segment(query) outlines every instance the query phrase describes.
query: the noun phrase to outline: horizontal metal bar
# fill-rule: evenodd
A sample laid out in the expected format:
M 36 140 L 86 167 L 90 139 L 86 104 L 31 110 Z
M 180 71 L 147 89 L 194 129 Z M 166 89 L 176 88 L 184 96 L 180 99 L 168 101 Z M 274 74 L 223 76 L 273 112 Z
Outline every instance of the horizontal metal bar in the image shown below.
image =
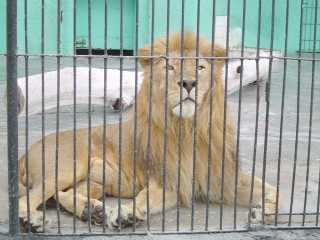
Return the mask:
M 305 215 L 303 214 L 307 215 L 311 215 L 313 216 L 319 214 L 316 212 L 305 212 L 307 213 L 299 212 L 294 212 L 292 213 L 291 214 L 292 215 Z M 290 214 L 289 212 L 282 212 L 277 214 L 278 215 L 284 215 L 282 216 L 290 215 Z M 272 213 L 269 215 L 277 215 L 275 214 L 277 213 Z
M 320 40 L 315 40 L 307 39 L 303 39 L 303 41 L 310 42 L 315 42 L 313 41 L 317 42 L 320 42 Z M 316 26 L 320 26 L 320 24 L 318 25 Z M 311 25 L 314 26 L 314 24 Z
M 302 8 L 307 9 L 313 9 L 320 8 L 320 7 L 310 6 L 305 6 Z
M 314 230 L 320 229 L 320 226 L 304 226 L 300 225 L 302 226 L 277 226 L 265 227 L 266 230 L 309 230 L 316 229 Z
M 67 233 L 61 234 L 47 233 L 42 233 L 34 234 L 35 236 L 48 237 L 79 237 L 98 236 L 96 237 L 103 236 L 113 237 L 120 236 L 126 236 L 130 237 L 135 236 L 150 236 L 155 235 L 153 236 L 166 235 L 187 235 L 206 234 L 227 233 L 243 233 L 248 232 L 251 230 L 243 229 L 235 229 L 237 230 L 229 229 L 231 230 L 227 230 L 205 231 L 184 231 L 174 232 L 176 231 L 168 232 L 161 232 L 163 231 L 157 232 L 130 232 L 132 233 L 124 232 L 98 233 L 81 233 L 71 234 Z M 28 236 L 28 234 L 22 233 L 17 236 Z
M 168 60 L 173 59 L 201 59 L 222 60 L 251 60 L 268 59 L 289 60 L 313 61 L 318 62 L 320 61 L 320 58 L 314 58 L 316 59 L 310 58 L 288 57 L 289 56 L 284 57 L 280 56 L 275 56 L 243 57 L 208 57 L 198 56 L 200 57 L 192 56 L 190 57 L 186 56 L 180 57 L 182 56 L 171 56 L 159 55 L 137 56 L 122 56 L 94 55 L 73 55 L 51 54 L 18 54 L 15 56 L 19 57 L 23 57 L 27 56 L 32 57 L 53 57 L 74 58 L 74 57 L 81 58 L 95 58 L 122 59 L 129 59 L 144 58 L 153 59 L 157 58 L 168 59 Z M 7 54 L 0 54 L 0 56 L 7 56 Z
M 229 233 L 243 233 L 267 231 L 289 230 L 316 230 L 320 229 L 320 227 L 310 226 L 303 226 L 305 227 L 299 226 L 291 227 L 285 226 L 287 227 L 275 226 L 265 226 L 263 227 L 259 226 L 249 229 L 251 230 L 245 229 L 234 229 L 226 230 L 204 231 L 191 231 L 169 232 L 139 232 L 129 233 L 123 232 L 101 233 L 89 233 L 67 234 L 48 234 L 42 233 L 38 234 L 34 234 L 35 237 L 40 237 L 42 238 L 51 237 L 97 237 L 101 236 L 114 237 L 124 237 L 141 236 L 139 237 L 146 236 L 172 236 L 177 235 L 175 236 L 190 235 L 205 235 Z M 19 237 L 26 237 L 30 235 L 22 233 L 16 236 Z M 0 233 L 0 237 L 3 236 L 8 236 L 7 233 Z
M 315 24 L 314 22 L 306 22 L 302 24 L 304 25 L 308 25 L 309 26 L 310 25 L 314 26 Z M 317 25 L 320 25 L 320 24 L 316 24 Z

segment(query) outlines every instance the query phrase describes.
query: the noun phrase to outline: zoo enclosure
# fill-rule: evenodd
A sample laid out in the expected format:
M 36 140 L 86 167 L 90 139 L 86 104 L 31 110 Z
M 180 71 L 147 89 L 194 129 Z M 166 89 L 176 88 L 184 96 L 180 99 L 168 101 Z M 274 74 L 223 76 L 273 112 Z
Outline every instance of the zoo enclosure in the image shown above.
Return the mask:
M 57 60 L 57 71 L 59 74 L 60 68 L 60 62 L 62 58 L 72 58 L 75 64 L 73 69 L 77 68 L 76 61 L 78 57 L 84 57 L 88 59 L 90 68 L 90 59 L 99 57 L 92 54 L 92 41 L 91 37 L 92 31 L 92 16 L 91 7 L 92 1 L 88 0 L 88 56 L 83 56 L 75 55 L 77 40 L 76 33 L 77 25 L 73 23 L 72 42 L 73 54 L 63 54 L 61 44 L 61 1 L 57 0 L 57 10 L 56 53 L 45 53 L 45 44 L 44 1 L 42 1 L 41 18 L 41 53 L 30 53 L 28 42 L 28 7 L 24 8 L 25 19 L 24 26 L 24 53 L 17 53 L 17 46 L 17 1 L 12 0 L 7 2 L 7 51 L 6 55 L 7 61 L 8 123 L 8 154 L 9 159 L 8 163 L 9 181 L 9 208 L 10 212 L 9 219 L 9 231 L 11 235 L 19 234 L 18 203 L 18 172 L 17 168 L 18 150 L 17 93 L 17 58 L 24 58 L 26 66 L 26 76 L 28 76 L 28 63 L 30 56 L 39 57 L 43 59 L 47 57 L 55 57 Z M 266 58 L 270 61 L 269 69 L 272 70 L 272 62 L 276 59 L 282 59 L 285 67 L 288 61 L 298 61 L 298 78 L 300 73 L 301 62 L 305 61 L 312 65 L 312 84 L 310 98 L 310 107 L 309 146 L 312 138 L 312 127 L 313 99 L 316 63 L 320 61 L 316 56 L 316 52 L 319 48 L 318 32 L 319 20 L 318 13 L 319 5 L 318 0 L 314 0 L 312 7 L 311 14 L 306 6 L 304 1 L 299 1 L 299 38 L 294 38 L 299 44 L 297 57 L 292 57 L 288 56 L 289 48 L 289 30 L 290 8 L 292 1 L 286 1 L 285 8 L 281 9 L 285 11 L 285 18 L 284 43 L 282 47 L 285 56 L 280 57 L 273 55 L 275 31 L 275 6 L 280 1 L 273 0 L 271 4 L 270 32 L 269 41 L 261 39 L 262 25 L 262 13 L 263 1 L 259 0 L 257 10 L 258 22 L 256 30 L 256 40 L 255 47 L 258 49 L 256 57 L 252 58 L 258 64 L 261 59 Z M 119 29 L 119 48 L 120 56 L 110 56 L 106 54 L 101 56 L 106 63 L 108 59 L 117 58 L 120 62 L 120 70 L 123 70 L 123 59 L 134 59 L 136 63 L 136 71 L 138 70 L 137 61 L 139 57 L 135 55 L 131 57 L 123 56 L 124 45 L 123 41 L 124 23 L 124 17 L 123 12 L 124 0 L 120 0 Z M 241 16 L 242 29 L 241 34 L 241 46 L 242 54 L 245 47 L 245 42 L 248 41 L 246 46 L 250 46 L 250 42 L 246 38 L 246 31 L 245 29 L 248 19 L 245 18 L 248 1 L 244 0 L 242 3 L 242 10 L 238 9 L 237 13 Z M 311 228 L 318 228 L 319 206 L 319 199 L 318 201 L 315 213 L 308 213 L 305 208 L 304 211 L 299 213 L 293 213 L 291 207 L 289 213 L 286 213 L 291 220 L 292 215 L 302 215 L 304 220 L 306 215 L 312 215 L 316 218 Z M 193 26 L 198 36 L 200 35 L 201 10 L 200 6 L 201 0 L 194 1 L 196 21 Z M 151 21 L 150 38 L 152 43 L 155 37 L 155 12 L 156 0 L 151 1 Z M 166 16 L 166 34 L 170 33 L 170 15 L 171 5 L 167 4 L 165 9 L 167 13 L 161 17 Z M 269 89 L 267 86 L 266 97 L 266 128 L 265 143 L 267 143 L 268 133 L 268 101 Z M 182 11 L 181 12 L 181 31 L 185 28 L 184 22 L 187 18 L 184 11 L 184 6 L 187 1 L 181 0 Z M 260 57 L 259 50 L 264 43 L 265 47 L 269 47 L 271 50 L 269 57 Z M 211 32 L 212 40 L 214 41 L 215 0 L 213 1 L 211 26 L 213 30 Z M 230 38 L 229 33 L 232 19 L 228 18 L 227 33 L 225 45 L 228 51 Z M 139 13 L 137 10 L 135 14 L 136 26 L 135 32 L 139 33 Z M 135 34 L 134 49 L 136 53 L 139 46 L 139 35 Z M 227 17 L 231 15 L 231 1 L 227 0 L 226 11 Z M 75 4 L 78 1 L 73 1 L 74 5 L 71 9 L 73 14 L 69 13 L 75 20 L 77 15 Z M 59 100 L 57 103 L 57 132 L 59 132 Z M 104 50 L 108 49 L 107 35 L 105 30 L 104 39 Z M 304 15 L 313 16 L 309 18 L 312 22 L 303 22 Z M 302 52 L 311 50 L 312 56 L 303 56 Z M 297 109 L 299 112 L 299 94 L 300 88 L 298 88 Z M 233 59 L 231 57 L 223 58 L 228 66 L 228 62 Z M 106 17 L 104 24 L 105 27 L 111 24 Z M 247 58 L 242 55 L 239 59 L 243 62 Z M 91 109 L 89 104 L 88 116 L 90 120 Z M 137 0 L 135 9 L 139 9 L 139 1 Z M 271 84 L 271 76 L 269 72 L 268 84 Z M 240 231 L 235 223 L 234 231 Z M 251 229 L 251 225 L 242 231 L 247 231 Z M 298 228 L 307 228 L 304 223 Z M 281 228 L 276 222 L 274 228 Z M 223 225 L 217 231 L 224 231 Z M 285 73 L 282 81 L 285 83 L 286 79 Z M 105 1 L 106 10 L 109 1 Z M 257 104 L 260 100 L 260 96 L 257 96 Z M 292 180 L 292 187 L 295 183 L 294 177 Z M 281 126 L 283 123 L 283 118 L 281 117 Z M 306 183 L 306 197 L 308 187 Z M 285 104 L 282 98 L 282 107 Z M 297 151 L 297 146 L 292 150 Z M 158 56 L 150 56 L 151 59 Z M 241 101 L 241 93 L 238 100 Z M 241 114 L 241 106 L 238 113 Z M 120 111 L 120 113 L 120 123 L 122 120 Z M 25 121 L 28 122 L 28 114 Z M 238 120 L 238 132 L 240 124 Z M 290 206 L 294 198 L 292 196 Z M 170 59 L 169 55 L 164 58 Z M 310 149 L 308 149 L 308 156 L 310 153 Z M 28 102 L 28 96 L 25 101 Z M 279 145 L 281 147 L 281 138 Z M 28 1 L 26 0 L 24 7 Z M 168 0 L 169 3 L 173 1 Z

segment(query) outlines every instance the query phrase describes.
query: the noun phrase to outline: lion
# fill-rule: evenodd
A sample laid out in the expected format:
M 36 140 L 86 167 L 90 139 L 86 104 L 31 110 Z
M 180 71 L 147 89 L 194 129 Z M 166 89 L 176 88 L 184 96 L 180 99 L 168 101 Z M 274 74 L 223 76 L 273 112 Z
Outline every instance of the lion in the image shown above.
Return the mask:
M 162 212 L 163 188 L 165 189 L 165 210 L 174 207 L 179 199 L 182 206 L 191 206 L 193 198 L 197 200 L 208 200 L 212 203 L 234 204 L 235 198 L 236 154 L 235 133 L 232 119 L 227 112 L 224 122 L 224 89 L 222 79 L 223 60 L 213 60 L 209 57 L 225 57 L 225 49 L 215 44 L 213 55 L 210 42 L 187 31 L 183 37 L 183 47 L 180 33 L 170 33 L 168 49 L 170 58 L 166 59 L 160 56 L 166 55 L 166 38 L 162 37 L 155 41 L 153 46 L 147 45 L 139 51 L 139 60 L 144 72 L 144 79 L 137 97 L 136 108 L 129 110 L 128 119 L 122 123 L 120 132 L 119 124 L 108 124 L 90 129 L 77 129 L 76 134 L 76 157 L 74 162 L 73 145 L 74 132 L 70 130 L 59 133 L 59 142 L 57 178 L 57 186 L 55 182 L 56 146 L 56 134 L 45 136 L 45 191 L 42 195 L 42 141 L 33 144 L 28 152 L 29 181 L 26 181 L 26 155 L 20 159 L 20 186 L 19 213 L 22 223 L 27 223 L 27 197 L 24 189 L 29 187 L 30 207 L 30 223 L 35 231 L 42 226 L 43 219 L 42 212 L 37 209 L 42 203 L 50 198 L 58 198 L 60 205 L 71 213 L 75 213 L 78 218 L 98 225 L 105 224 L 110 228 L 125 227 L 147 219 L 148 215 Z M 265 222 L 271 222 L 276 205 L 276 188 L 269 184 L 265 183 L 265 195 L 262 194 L 262 179 L 255 177 L 252 197 L 250 201 L 251 185 L 251 175 L 239 170 L 237 193 L 237 204 L 252 208 L 250 217 L 252 222 L 260 223 L 265 213 Z M 132 202 L 121 205 L 120 209 L 106 206 L 104 212 L 101 198 L 104 194 L 124 198 L 135 198 L 136 205 L 134 210 Z M 74 164 L 76 164 L 76 209 L 74 209 L 74 196 L 73 176 Z M 181 48 L 183 52 L 183 74 L 181 70 Z M 210 178 L 210 191 L 207 197 L 207 182 Z M 178 170 L 180 181 L 179 191 L 177 195 Z M 209 142 L 209 130 L 211 130 L 211 141 Z M 150 58 L 151 53 L 159 57 Z M 264 212 L 262 209 L 263 200 L 265 204 Z M 193 57 L 199 54 L 198 61 Z M 102 184 L 105 172 L 105 184 Z M 91 189 L 88 195 L 87 186 Z M 210 148 L 210 164 L 208 158 Z M 59 193 L 56 197 L 56 187 Z M 90 138 L 91 146 L 87 143 Z M 119 179 L 122 184 L 118 187 Z M 163 169 L 165 165 L 165 176 Z M 104 165 L 104 155 L 106 160 Z

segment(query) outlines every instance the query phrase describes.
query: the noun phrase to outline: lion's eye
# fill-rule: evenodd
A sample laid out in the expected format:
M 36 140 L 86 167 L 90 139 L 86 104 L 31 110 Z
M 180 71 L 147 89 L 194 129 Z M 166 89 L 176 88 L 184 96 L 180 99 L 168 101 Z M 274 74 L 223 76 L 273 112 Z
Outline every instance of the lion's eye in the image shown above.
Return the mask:
M 200 71 L 205 69 L 205 66 L 201 65 L 199 66 L 198 67 L 199 72 Z
M 171 71 L 174 70 L 174 66 L 172 65 L 167 65 L 167 69 Z

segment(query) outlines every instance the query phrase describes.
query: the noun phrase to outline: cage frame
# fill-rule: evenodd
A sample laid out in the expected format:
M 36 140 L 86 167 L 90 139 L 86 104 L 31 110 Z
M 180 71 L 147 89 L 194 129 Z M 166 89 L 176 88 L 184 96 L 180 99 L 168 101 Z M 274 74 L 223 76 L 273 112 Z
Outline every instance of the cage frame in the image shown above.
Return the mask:
M 8 236 L 17 237 L 31 236 L 30 232 L 25 234 L 20 233 L 19 228 L 18 205 L 18 128 L 18 123 L 17 121 L 18 117 L 17 108 L 18 104 L 17 93 L 17 57 L 25 57 L 26 71 L 28 70 L 28 58 L 32 56 L 41 57 L 43 62 L 45 57 L 56 57 L 58 68 L 58 80 L 60 75 L 60 58 L 73 58 L 73 66 L 76 72 L 76 62 L 78 57 L 75 53 L 72 55 L 64 55 L 59 52 L 56 54 L 45 54 L 43 50 L 44 48 L 42 44 L 42 54 L 28 54 L 27 47 L 27 23 L 25 24 L 26 50 L 26 54 L 17 54 L 17 0 L 10 0 L 7 4 L 7 53 L 5 54 L 7 61 L 7 96 L 8 132 L 11 134 L 8 134 L 8 172 L 9 192 L 9 229 Z M 39 237 L 46 238 L 59 238 L 67 236 L 89 237 L 92 236 L 127 236 L 128 238 L 131 236 L 147 236 L 151 234 L 155 236 L 160 235 L 178 235 L 199 234 L 222 233 L 241 233 L 255 231 L 260 231 L 261 229 L 268 230 L 296 230 L 319 229 L 317 218 L 317 224 L 311 227 L 307 226 L 295 226 L 281 227 L 276 225 L 270 227 L 264 226 L 258 229 L 252 228 L 249 222 L 249 227 L 246 229 L 238 229 L 226 230 L 222 229 L 215 231 L 193 231 L 192 225 L 190 231 L 165 232 L 164 227 L 164 221 L 162 227 L 163 231 L 148 233 L 150 232 L 142 233 L 133 232 L 131 233 L 91 233 L 91 232 L 84 234 L 63 234 L 59 230 L 57 234 L 44 234 L 34 235 L 35 238 Z M 283 59 L 285 65 L 287 60 L 297 60 L 299 64 L 303 61 L 308 61 L 312 63 L 313 80 L 312 85 L 314 80 L 315 63 L 320 61 L 316 56 L 314 51 L 312 57 L 301 57 L 301 50 L 298 57 L 293 57 L 287 56 L 287 51 L 283 57 L 277 56 L 273 56 L 271 52 L 269 57 L 261 57 L 258 50 L 257 52 L 257 56 L 252 58 L 244 57 L 242 51 L 242 56 L 234 59 L 240 59 L 243 64 L 243 60 L 249 59 L 258 61 L 263 58 L 269 59 L 271 65 L 273 59 Z M 89 39 L 89 54 L 85 56 L 80 56 L 87 58 L 89 63 L 89 69 L 91 69 L 91 62 L 92 58 L 104 58 L 105 69 L 107 68 L 108 60 L 114 58 L 120 60 L 120 72 L 122 72 L 123 64 L 124 59 L 135 59 L 136 70 L 135 72 L 137 80 L 137 64 L 138 56 L 123 56 L 123 46 L 120 47 L 120 56 L 97 56 L 92 54 L 90 44 L 90 37 Z M 167 64 L 169 59 L 179 59 L 182 61 L 189 58 L 183 56 L 179 57 L 161 56 L 154 56 L 152 53 L 151 56 L 143 56 L 152 59 L 160 57 L 166 60 Z M 210 57 L 207 59 L 218 59 L 226 61 L 226 66 L 228 66 L 228 61 L 234 58 L 228 56 L 226 57 Z M 89 110 L 88 108 L 89 116 L 89 130 L 91 127 L 91 120 L 90 109 L 91 105 L 90 102 L 91 96 L 89 93 Z M 76 133 L 76 109 L 74 109 L 74 133 Z M 59 119 L 59 99 L 57 102 L 57 119 Z M 91 31 L 90 25 L 91 13 L 89 10 L 89 34 Z M 122 112 L 120 112 L 120 123 L 119 127 L 121 132 Z M 59 129 L 59 122 L 57 122 L 56 131 L 58 135 Z M 316 39 L 316 34 L 317 24 L 313 27 L 315 28 L 314 39 Z M 57 208 L 58 220 L 59 218 L 59 204 L 57 204 Z M 295 214 L 290 207 L 290 217 Z M 205 59 L 205 57 L 200 57 L 198 56 L 192 59 Z M 45 129 L 42 127 L 42 136 L 45 136 Z M 90 164 L 91 155 L 90 157 L 91 151 L 89 151 L 88 159 Z M 121 198 L 119 195 L 118 205 L 121 206 Z M 266 95 L 268 104 L 268 98 L 269 90 L 268 87 Z M 311 103 L 310 110 L 310 115 L 312 112 L 313 104 Z M 121 73 L 120 82 L 120 86 L 122 86 L 122 75 Z M 149 229 L 149 216 L 147 219 L 148 231 Z M 303 217 L 307 214 L 304 207 Z M 120 20 L 120 29 L 124 23 Z M 120 87 L 120 96 L 122 96 L 122 87 Z M 316 41 L 314 41 L 313 48 L 315 50 Z M 313 93 L 311 93 L 311 102 L 313 101 Z M 104 117 L 104 128 L 107 120 Z M 318 207 L 316 215 L 319 216 L 319 209 Z M 317 14 L 315 14 L 315 22 L 317 22 Z M 310 119 L 310 126 L 312 123 L 312 114 Z M 121 182 L 121 176 L 119 173 L 119 182 Z M 90 230 L 90 221 L 88 221 L 88 227 Z M 88 140 L 90 145 L 91 138 L 89 136 Z M 169 25 L 168 23 L 167 33 L 169 33 Z M 107 49 L 107 42 L 105 42 L 105 49 Z M 119 150 L 119 154 L 121 157 L 121 147 Z M 90 167 L 88 177 L 90 181 Z M 221 225 L 221 221 L 222 213 L 220 216 L 220 227 Z M 228 5 L 230 8 L 230 0 L 228 0 Z M 299 65 L 298 73 L 300 74 L 300 65 Z M 88 192 L 90 192 L 90 187 L 88 184 Z M 227 44 L 229 43 L 229 39 L 227 36 Z M 266 84 L 270 84 L 270 78 Z M 241 93 L 238 100 L 241 101 Z M 240 114 L 242 108 L 240 108 L 238 113 Z M 239 131 L 237 134 L 237 140 L 239 137 Z M 59 42 L 58 40 L 57 45 L 59 50 Z M 89 72 L 89 83 L 90 79 L 91 74 Z M 27 9 L 25 9 L 25 13 L 27 16 Z M 43 25 L 42 26 L 42 33 L 44 32 Z M 260 12 L 261 10 L 261 0 L 260 1 Z M 137 24 L 137 31 L 140 24 Z M 317 5 L 319 0 L 315 0 Z M 43 38 L 42 34 L 42 43 L 44 44 Z M 26 77 L 28 77 L 28 72 L 26 72 Z M 261 99 L 258 95 L 256 99 Z M 26 116 L 26 121 L 28 121 L 28 116 Z M 26 143 L 26 153 L 28 148 Z M 89 195 L 87 200 L 90 202 Z M 301 6 L 301 15 L 303 10 Z M 225 81 L 227 84 L 227 75 Z M 76 80 L 74 86 L 76 89 Z M 76 106 L 76 100 L 73 105 Z M 74 31 L 74 38 L 75 36 L 75 26 Z M 90 4 L 92 0 L 88 0 Z M 257 40 L 259 42 L 259 34 Z M 77 44 L 75 40 L 73 44 Z M 300 42 L 300 50 L 301 48 L 301 40 Z M 76 95 L 74 95 L 74 99 L 76 99 Z M 120 139 L 120 147 L 121 145 L 121 137 Z M 58 192 L 56 188 L 56 196 Z M 75 227 L 75 219 L 74 221 L 74 229 Z M 196 33 L 199 37 L 199 32 Z M 151 103 L 149 108 L 152 108 Z M 42 146 L 45 146 L 44 141 Z M 120 211 L 120 206 L 117 210 Z M 165 219 L 164 214 L 162 219 Z M 274 25 L 274 18 L 272 23 Z M 136 51 L 138 47 L 136 44 Z M 42 74 L 44 71 L 42 67 Z M 284 82 L 286 78 L 284 75 Z M 238 124 L 238 131 L 240 129 Z M 309 139 L 311 135 L 309 132 Z M 278 216 L 279 212 L 275 214 Z M 272 40 L 271 43 L 271 50 L 272 46 Z M 59 202 L 58 198 L 56 202 Z M 121 16 L 123 17 L 123 12 Z M 237 143 L 238 148 L 239 143 Z M 121 165 L 119 167 L 121 170 Z M 121 185 L 119 184 L 119 189 Z M 236 222 L 234 224 L 236 227 Z M 58 229 L 60 229 L 59 224 Z M 200 0 L 198 0 L 199 4 Z M 243 34 L 242 38 L 244 38 Z M 120 188 L 119 192 L 121 192 Z M 288 18 L 288 11 L 287 16 Z M 242 50 L 243 52 L 243 45 Z M 44 118 L 44 111 L 43 116 Z M 57 141 L 58 143 L 58 136 Z M 265 156 L 264 161 L 265 163 Z

